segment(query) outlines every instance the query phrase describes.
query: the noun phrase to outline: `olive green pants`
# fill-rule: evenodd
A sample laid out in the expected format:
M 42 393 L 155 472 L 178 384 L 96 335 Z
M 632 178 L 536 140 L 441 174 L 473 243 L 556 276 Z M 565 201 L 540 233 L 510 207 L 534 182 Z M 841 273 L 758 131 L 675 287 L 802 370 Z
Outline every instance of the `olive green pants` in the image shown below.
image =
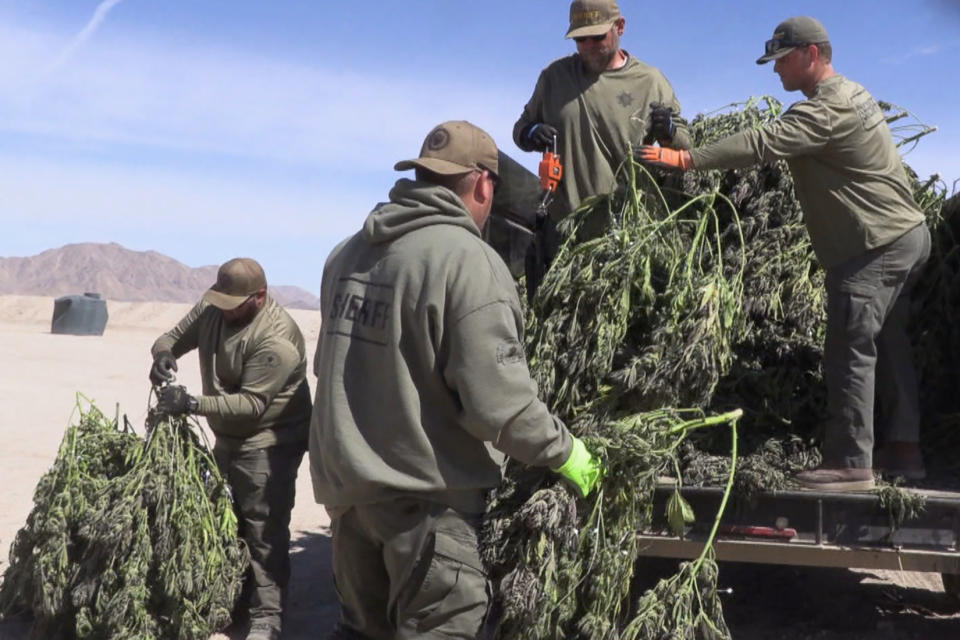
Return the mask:
M 214 454 L 218 467 L 230 486 L 238 518 L 239 535 L 247 544 L 250 554 L 250 568 L 246 577 L 243 596 L 248 602 L 241 601 L 240 606 L 247 605 L 251 621 L 264 622 L 279 630 L 282 625 L 283 602 L 290 574 L 289 546 L 290 538 L 289 523 L 295 496 L 295 483 L 299 466 L 305 450 L 305 444 L 284 444 L 250 451 L 226 451 L 215 448 Z
M 918 443 L 920 417 L 918 384 L 907 327 L 911 293 L 930 254 L 930 235 L 926 226 L 921 224 L 888 245 L 874 249 L 828 270 L 826 274 L 827 304 L 827 328 L 824 352 L 824 373 L 828 398 L 828 419 L 824 433 L 823 456 L 826 465 L 854 468 L 871 468 L 874 443 L 874 408 L 879 407 L 877 434 L 886 441 Z
M 479 556 L 477 533 L 480 516 L 467 516 L 445 506 L 413 498 L 399 498 L 389 502 L 351 507 L 332 514 L 332 549 L 334 578 L 341 606 L 340 623 L 330 638 L 384 640 L 449 638 L 476 639 L 481 630 L 489 602 L 489 587 Z

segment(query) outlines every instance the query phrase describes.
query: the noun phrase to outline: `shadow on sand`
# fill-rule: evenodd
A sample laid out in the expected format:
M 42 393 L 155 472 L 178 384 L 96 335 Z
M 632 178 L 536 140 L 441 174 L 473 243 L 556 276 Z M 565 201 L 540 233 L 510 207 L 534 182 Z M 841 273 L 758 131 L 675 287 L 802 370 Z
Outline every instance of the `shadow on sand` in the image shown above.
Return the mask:
M 329 531 L 325 529 L 316 532 L 298 532 L 291 543 L 290 555 L 291 561 L 291 573 L 282 640 L 322 640 L 334 627 L 339 615 L 339 606 L 333 582 L 331 558 L 331 540 Z M 239 622 L 223 632 L 229 640 L 244 640 L 247 629 L 246 623 Z
M 872 572 L 840 569 L 721 563 L 720 568 L 720 587 L 732 589 L 730 594 L 723 596 L 724 613 L 733 637 L 738 640 L 757 640 L 776 637 L 781 640 L 796 640 L 812 638 L 819 640 L 921 640 L 960 637 L 960 617 L 957 603 L 944 592 L 931 589 L 940 582 L 938 576 L 926 573 L 924 585 L 895 584 Z

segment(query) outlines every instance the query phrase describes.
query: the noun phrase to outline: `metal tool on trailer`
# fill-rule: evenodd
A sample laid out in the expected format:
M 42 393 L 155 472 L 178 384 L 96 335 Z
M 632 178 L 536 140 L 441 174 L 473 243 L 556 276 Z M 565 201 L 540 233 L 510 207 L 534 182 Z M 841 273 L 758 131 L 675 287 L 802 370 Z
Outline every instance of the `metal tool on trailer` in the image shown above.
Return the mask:
M 547 207 L 555 195 L 563 176 L 563 168 L 557 148 L 559 143 L 555 134 L 552 140 L 552 148 L 544 151 L 539 167 L 538 171 L 541 182 L 541 187 L 543 194 L 538 211 L 538 216 L 545 217 L 547 214 Z
M 552 148 L 544 151 L 538 170 L 539 175 L 535 175 L 501 151 L 498 158 L 499 184 L 495 193 L 490 217 L 482 233 L 484 238 L 504 260 L 514 277 L 527 276 L 528 300 L 532 300 L 533 294 L 547 267 L 543 232 L 547 222 L 548 208 L 556 194 L 563 175 L 563 168 L 557 149 L 557 140 L 554 136 Z
M 945 591 L 960 602 L 960 492 L 908 489 L 925 497 L 924 508 L 919 515 L 896 526 L 888 509 L 881 507 L 878 492 L 850 492 L 779 491 L 762 493 L 747 499 L 733 500 L 727 507 L 714 543 L 717 560 L 766 564 L 937 572 L 941 574 Z M 702 550 L 723 496 L 723 488 L 685 487 L 679 490 L 697 515 L 710 521 L 696 521 L 679 537 L 670 534 L 664 513 L 667 502 L 674 491 L 674 484 L 662 483 L 655 493 L 654 526 L 640 535 L 641 556 L 686 559 L 697 557 Z
M 542 195 L 536 208 L 532 250 L 528 256 L 525 270 L 527 295 L 528 302 L 532 304 L 537 288 L 548 270 L 553 257 L 548 246 L 548 235 L 547 231 L 549 211 L 549 206 L 555 197 L 563 176 L 563 167 L 558 150 L 558 136 L 553 134 L 551 147 L 544 150 L 538 169 Z

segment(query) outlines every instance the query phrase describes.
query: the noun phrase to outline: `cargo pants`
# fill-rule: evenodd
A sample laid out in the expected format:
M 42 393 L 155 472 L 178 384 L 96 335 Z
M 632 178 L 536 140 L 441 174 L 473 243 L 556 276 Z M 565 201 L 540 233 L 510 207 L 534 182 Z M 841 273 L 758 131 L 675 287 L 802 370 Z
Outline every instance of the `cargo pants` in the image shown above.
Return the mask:
M 489 602 L 489 587 L 479 555 L 477 532 L 480 516 L 466 515 L 442 505 L 410 497 L 402 497 L 388 502 L 331 510 L 333 572 L 341 609 L 338 627 L 328 638 L 336 640 L 392 640 L 458 638 L 473 640 L 481 633 Z
M 832 467 L 871 468 L 874 442 L 874 411 L 876 402 L 880 418 L 877 432 L 885 441 L 918 442 L 920 416 L 917 377 L 907 328 L 911 295 L 930 253 L 930 234 L 924 223 L 887 245 L 874 249 L 826 271 L 827 327 L 824 352 L 824 373 L 827 390 L 828 413 L 823 446 L 824 465 Z
M 247 545 L 250 553 L 250 568 L 246 577 L 240 606 L 247 605 L 251 621 L 262 622 L 280 630 L 286 590 L 290 574 L 289 546 L 290 540 L 289 524 L 295 497 L 295 483 L 299 467 L 306 448 L 305 443 L 292 443 L 245 451 L 229 451 L 215 448 L 214 454 L 218 467 L 230 486 L 238 518 L 238 533 Z

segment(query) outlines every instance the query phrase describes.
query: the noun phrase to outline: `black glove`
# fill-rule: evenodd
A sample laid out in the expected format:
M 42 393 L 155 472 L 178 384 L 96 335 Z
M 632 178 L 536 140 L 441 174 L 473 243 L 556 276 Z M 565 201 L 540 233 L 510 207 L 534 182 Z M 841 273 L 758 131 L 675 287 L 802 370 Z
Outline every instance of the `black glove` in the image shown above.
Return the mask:
M 526 130 L 524 135 L 530 150 L 544 151 L 553 148 L 554 136 L 559 136 L 556 128 L 548 124 L 542 123 L 535 123 Z
M 157 410 L 172 416 L 176 416 L 196 412 L 198 405 L 197 400 L 189 394 L 184 386 L 180 385 L 162 387 L 158 392 Z
M 676 126 L 672 118 L 673 113 L 671 108 L 665 106 L 657 102 L 650 104 L 650 124 L 648 132 L 648 136 L 654 140 L 658 141 L 663 140 L 672 140 L 676 132 Z
M 149 378 L 153 385 L 158 386 L 165 382 L 169 382 L 174 379 L 173 372 L 178 371 L 176 359 L 170 351 L 161 351 L 154 356 L 154 361 L 149 374 Z

